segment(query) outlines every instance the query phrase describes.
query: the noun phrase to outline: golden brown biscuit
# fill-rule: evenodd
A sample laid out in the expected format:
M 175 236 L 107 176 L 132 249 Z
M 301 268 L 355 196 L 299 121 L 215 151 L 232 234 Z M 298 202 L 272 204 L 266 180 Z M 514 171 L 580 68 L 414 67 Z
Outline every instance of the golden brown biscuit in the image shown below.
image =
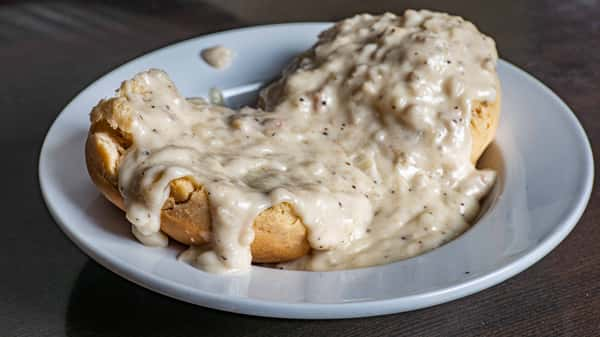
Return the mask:
M 114 100 L 101 101 L 92 114 L 92 123 L 86 143 L 85 154 L 88 171 L 93 182 L 109 201 L 124 210 L 123 198 L 118 190 L 118 167 L 120 159 L 131 144 L 130 137 L 121 129 L 112 127 L 106 116 L 114 116 L 112 109 L 120 107 Z M 283 203 L 274 206 L 260 213 L 254 222 L 255 237 L 252 247 L 253 262 L 268 263 L 288 261 L 305 255 L 310 249 L 307 239 L 306 228 L 289 203 Z M 203 188 L 186 177 L 174 180 L 170 183 L 171 194 L 162 207 L 161 220 L 161 230 L 170 237 L 184 244 L 195 245 L 210 242 L 210 215 L 207 195 Z
M 471 161 L 475 165 L 487 147 L 491 142 L 494 139 L 499 120 L 501 99 L 499 88 L 497 91 L 497 99 L 493 102 L 476 102 L 473 106 L 470 126 L 472 142 Z
M 87 167 L 91 179 L 108 200 L 120 208 L 124 209 L 123 199 L 118 190 L 118 171 L 120 160 L 132 143 L 131 136 L 127 133 L 131 114 L 123 97 L 119 96 L 108 100 L 101 101 L 93 110 L 91 116 L 91 125 L 86 144 L 85 152 Z M 267 209 L 258 215 L 254 222 L 255 238 L 252 245 L 253 262 L 264 263 L 283 262 L 298 258 L 308 253 L 310 248 L 307 238 L 307 231 L 302 221 L 289 203 L 282 203 Z M 197 245 L 210 242 L 211 222 L 208 199 L 205 190 L 192 179 L 185 177 L 170 182 L 171 194 L 162 207 L 161 220 L 161 230 L 170 237 L 184 244 Z M 494 103 L 483 102 L 474 104 L 471 121 L 472 145 L 471 160 L 475 163 L 493 138 L 498 122 L 500 107 L 499 97 Z M 122 85 L 133 85 L 128 81 Z

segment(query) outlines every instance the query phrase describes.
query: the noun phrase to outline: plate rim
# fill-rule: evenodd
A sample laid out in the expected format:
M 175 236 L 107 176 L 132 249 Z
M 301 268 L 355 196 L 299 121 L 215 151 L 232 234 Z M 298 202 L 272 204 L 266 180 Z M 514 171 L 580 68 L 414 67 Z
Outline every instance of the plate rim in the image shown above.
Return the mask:
M 334 303 L 281 302 L 268 299 L 258 299 L 233 295 L 221 295 L 188 286 L 137 268 L 131 264 L 111 256 L 106 252 L 95 249 L 66 225 L 67 221 L 56 210 L 47 191 L 49 182 L 44 178 L 45 166 L 48 161 L 47 157 L 48 139 L 58 120 L 80 95 L 104 77 L 124 66 L 160 51 L 192 40 L 236 32 L 295 26 L 302 27 L 331 25 L 333 22 L 295 22 L 250 26 L 200 35 L 169 43 L 133 57 L 101 74 L 73 96 L 56 117 L 46 132 L 39 154 L 38 163 L 38 179 L 43 199 L 49 212 L 60 228 L 75 245 L 91 258 L 114 273 L 134 283 L 158 293 L 190 303 L 216 309 L 237 313 L 268 317 L 311 319 L 317 318 L 326 319 L 364 317 L 415 310 L 447 302 L 470 295 L 500 283 L 527 269 L 549 253 L 568 236 L 583 214 L 591 196 L 594 178 L 594 162 L 591 144 L 583 127 L 575 114 L 564 101 L 545 84 L 532 75 L 507 61 L 499 59 L 500 63 L 537 86 L 561 108 L 565 111 L 572 125 L 576 127 L 576 134 L 583 142 L 586 162 L 582 166 L 585 170 L 585 175 L 582 179 L 584 192 L 579 194 L 573 203 L 576 207 L 572 209 L 560 219 L 556 221 L 559 225 L 533 248 L 517 259 L 488 273 L 457 284 L 453 286 L 401 297 L 356 302 Z

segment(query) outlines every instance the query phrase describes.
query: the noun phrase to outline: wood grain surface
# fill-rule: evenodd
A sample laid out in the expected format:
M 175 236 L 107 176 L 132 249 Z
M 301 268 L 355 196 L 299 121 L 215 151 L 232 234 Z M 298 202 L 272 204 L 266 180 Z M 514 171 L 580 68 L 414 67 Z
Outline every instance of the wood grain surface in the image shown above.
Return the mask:
M 547 84 L 571 106 L 590 137 L 596 159 L 600 137 L 600 0 L 490 1 L 391 1 L 331 0 L 297 1 L 268 0 L 146 1 L 18 2 L 0 0 L 0 106 L 3 120 L 0 124 L 0 148 L 4 163 L 0 166 L 4 187 L 2 209 L 4 229 L 0 246 L 0 336 L 449 336 L 600 336 L 600 194 L 595 187 L 588 208 L 580 222 L 566 240 L 548 256 L 521 274 L 495 287 L 453 302 L 414 312 L 363 319 L 323 321 L 301 321 L 261 318 L 232 314 L 189 305 L 148 291 L 117 276 L 87 258 L 58 229 L 43 204 L 37 181 L 37 160 L 43 136 L 55 117 L 74 95 L 99 76 L 129 59 L 172 42 L 224 29 L 275 22 L 336 20 L 358 12 L 401 12 L 406 8 L 430 8 L 458 14 L 475 22 L 482 30 L 496 39 L 501 56 L 523 68 Z

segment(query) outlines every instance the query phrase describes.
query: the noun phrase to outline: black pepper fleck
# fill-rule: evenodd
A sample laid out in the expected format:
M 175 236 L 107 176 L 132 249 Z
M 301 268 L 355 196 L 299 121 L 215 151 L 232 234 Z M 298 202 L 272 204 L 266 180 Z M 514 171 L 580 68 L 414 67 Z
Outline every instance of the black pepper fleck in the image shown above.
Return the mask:
M 356 186 L 354 185 L 351 186 L 353 187 L 351 188 L 356 189 Z

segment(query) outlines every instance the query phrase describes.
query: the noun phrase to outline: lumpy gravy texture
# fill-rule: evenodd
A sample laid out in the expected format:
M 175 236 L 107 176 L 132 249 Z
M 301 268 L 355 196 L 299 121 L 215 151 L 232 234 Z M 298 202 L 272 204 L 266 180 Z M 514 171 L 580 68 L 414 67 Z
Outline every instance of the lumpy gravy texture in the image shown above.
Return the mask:
M 124 158 L 119 169 L 119 185 L 135 235 L 142 243 L 165 246 L 167 239 L 160 231 L 160 209 L 169 194 L 169 181 L 184 176 L 193 178 L 208 191 L 212 222 L 212 243 L 193 247 L 182 254 L 182 259 L 208 272 L 243 272 L 249 270 L 252 259 L 250 248 L 254 235 L 252 227 L 253 219 L 262 211 L 281 202 L 290 203 L 306 225 L 312 252 L 302 259 L 282 264 L 283 268 L 311 270 L 333 270 L 383 264 L 417 255 L 437 247 L 461 234 L 478 213 L 480 200 L 495 182 L 495 172 L 487 170 L 477 170 L 470 161 L 471 141 L 469 127 L 473 103 L 496 100 L 498 84 L 495 69 L 497 54 L 493 40 L 480 33 L 474 25 L 458 17 L 433 12 L 407 10 L 403 16 L 385 14 L 380 16 L 360 15 L 341 21 L 320 35 L 318 43 L 287 68 L 279 81 L 262 91 L 261 104 L 265 110 L 246 108 L 237 111 L 182 97 L 164 72 L 156 70 L 140 73 L 124 90 L 144 94 L 129 96 L 134 112 L 133 131 L 134 145 Z

